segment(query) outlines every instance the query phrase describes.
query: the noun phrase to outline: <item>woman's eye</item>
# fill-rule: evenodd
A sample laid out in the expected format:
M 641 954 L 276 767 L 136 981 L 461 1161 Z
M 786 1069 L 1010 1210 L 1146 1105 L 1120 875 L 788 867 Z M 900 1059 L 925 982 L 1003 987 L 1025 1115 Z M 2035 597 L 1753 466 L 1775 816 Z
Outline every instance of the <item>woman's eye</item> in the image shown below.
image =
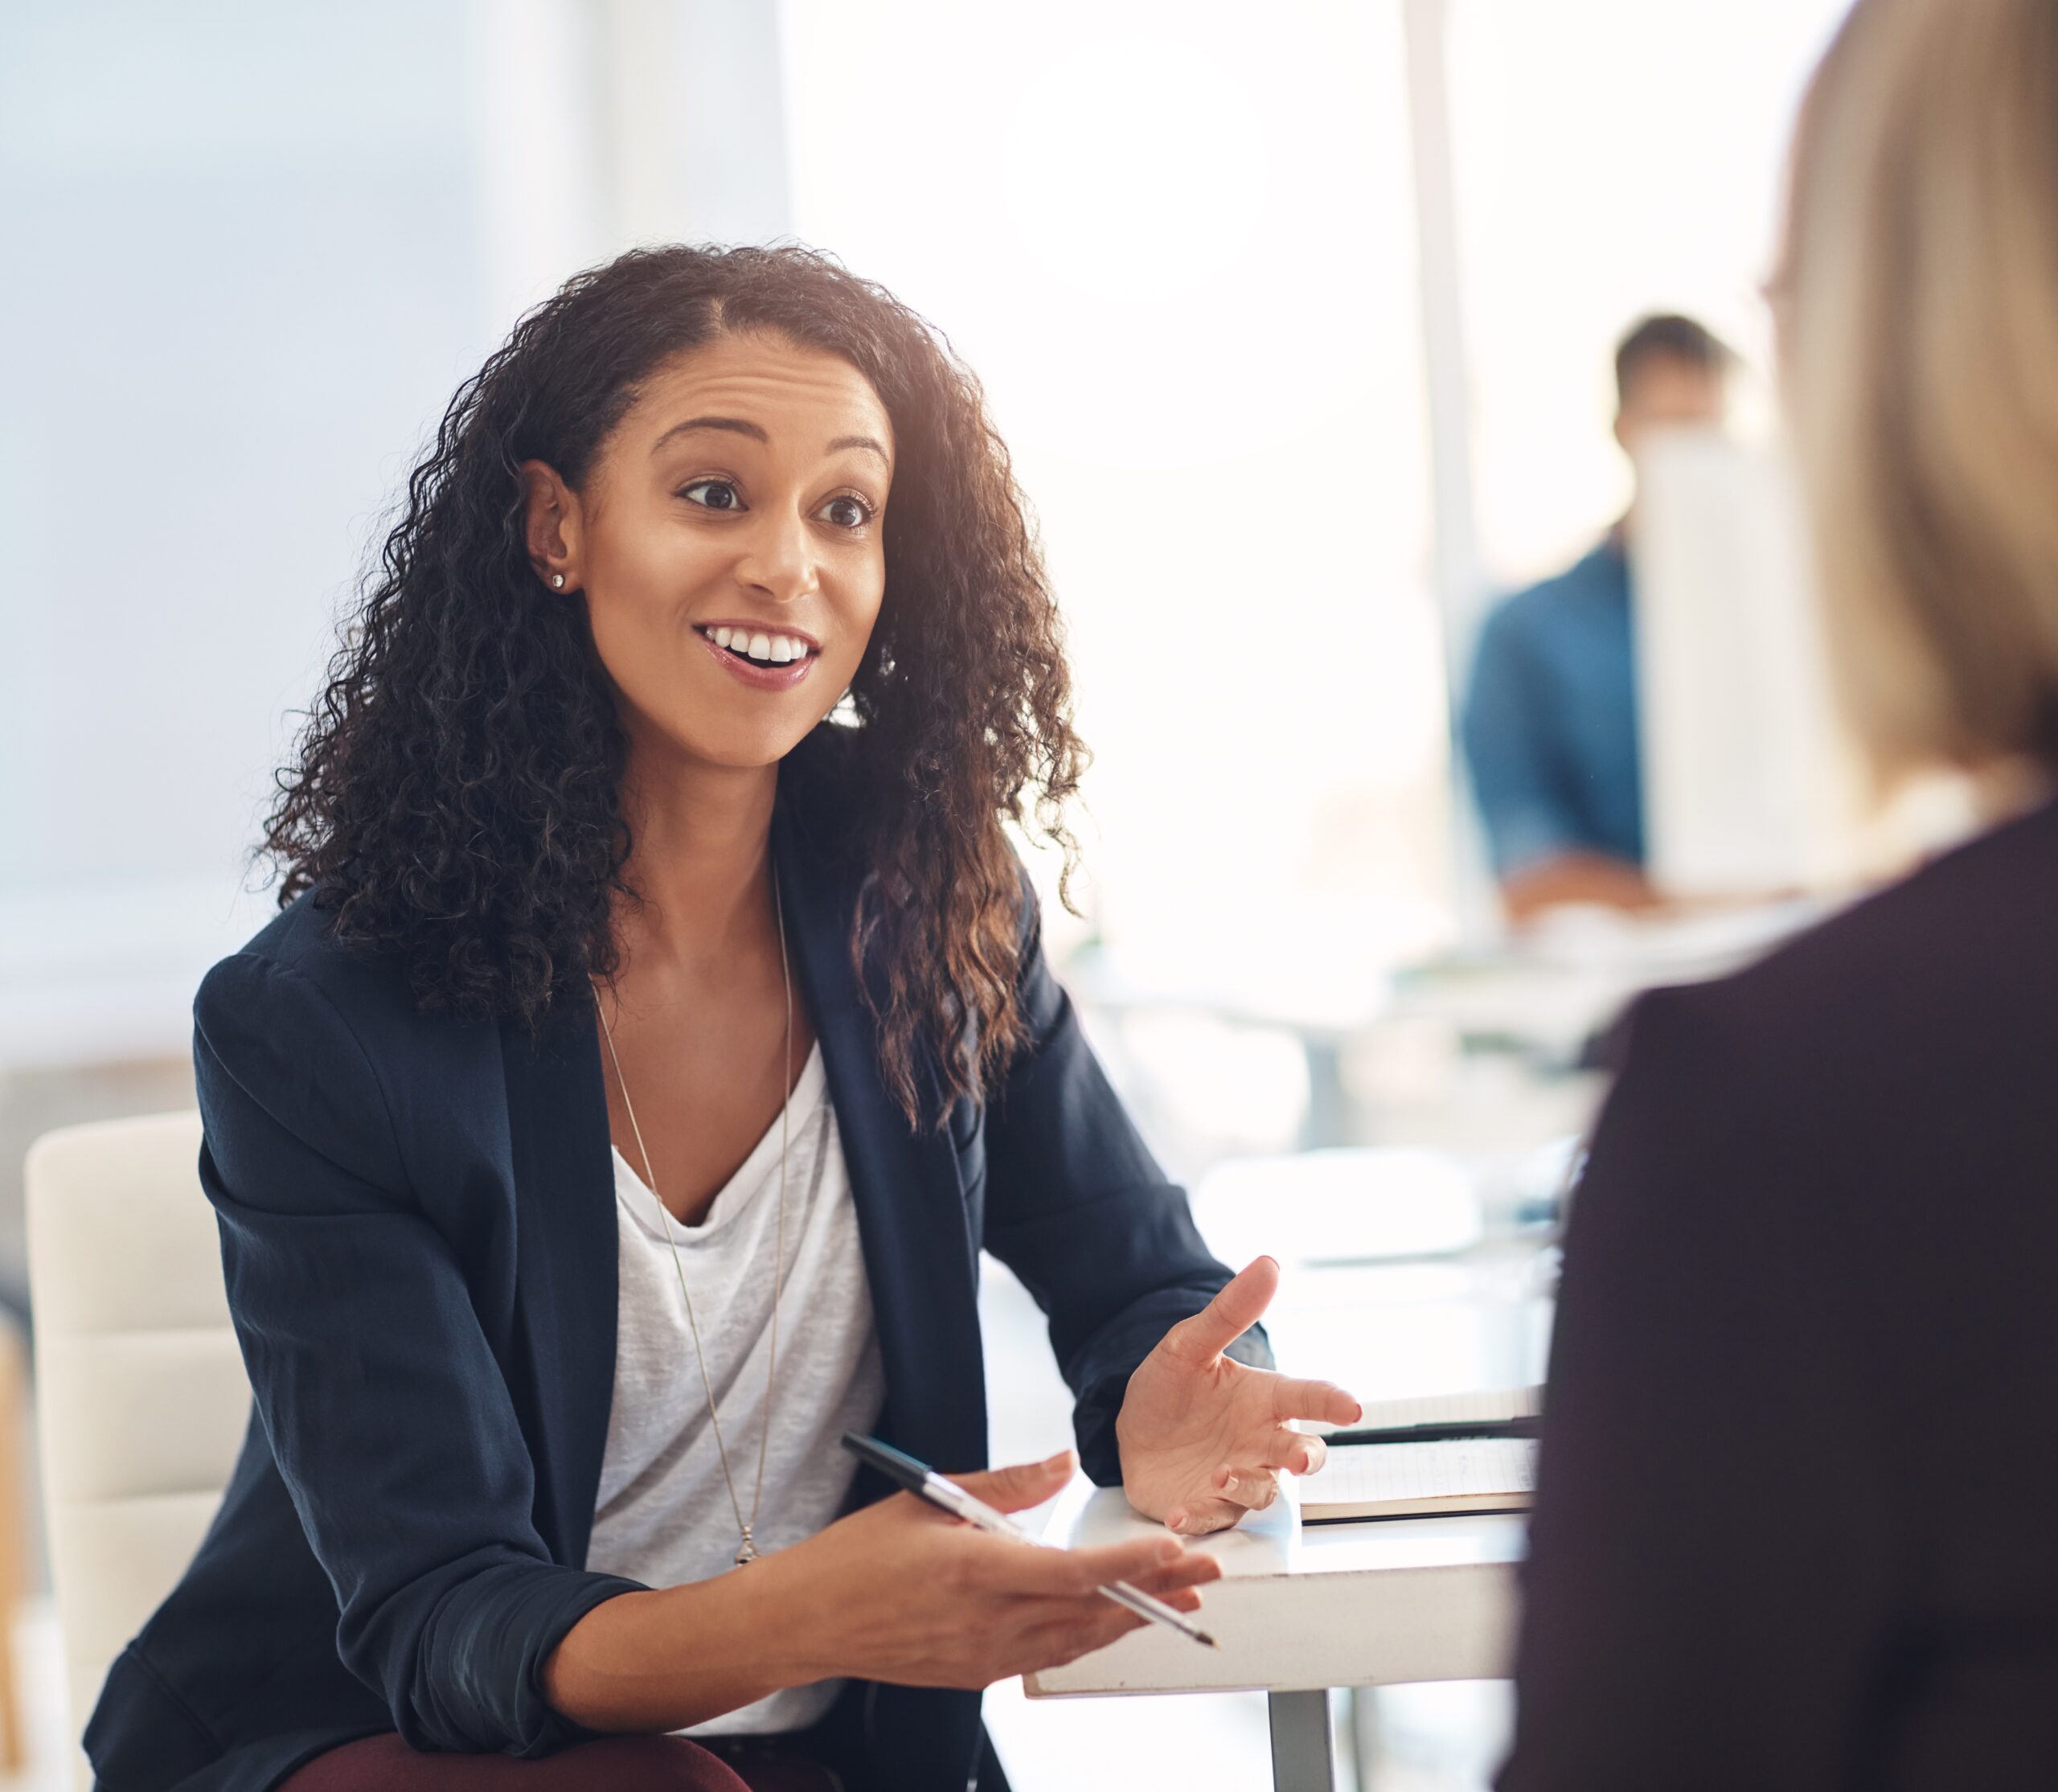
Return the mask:
M 842 494 L 828 501 L 820 514 L 840 527 L 855 530 L 871 519 L 871 508 L 862 500 L 851 494 Z
M 696 481 L 681 489 L 679 495 L 703 507 L 724 511 L 742 509 L 740 497 L 732 483 L 725 480 L 709 478 Z

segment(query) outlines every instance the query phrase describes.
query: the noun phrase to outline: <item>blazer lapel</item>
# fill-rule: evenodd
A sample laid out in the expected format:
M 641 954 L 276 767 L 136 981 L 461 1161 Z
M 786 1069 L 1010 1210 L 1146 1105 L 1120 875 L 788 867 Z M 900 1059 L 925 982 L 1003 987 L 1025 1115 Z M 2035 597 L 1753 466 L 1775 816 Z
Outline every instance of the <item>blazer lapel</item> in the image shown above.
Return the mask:
M 781 806 L 773 826 L 774 860 L 797 970 L 819 1040 L 856 1208 L 888 1390 L 882 1432 L 888 1440 L 943 1468 L 964 1470 L 986 1465 L 986 1413 L 977 1301 L 977 1247 L 972 1240 L 954 1154 L 947 1130 L 914 1132 L 885 1090 L 877 1068 L 874 1022 L 861 997 L 849 953 L 854 896 L 847 878 L 810 850 Z
M 535 1466 L 535 1516 L 539 1532 L 561 1562 L 583 1568 L 590 1536 L 613 1393 L 617 1327 L 618 1239 L 605 1099 L 592 1008 L 579 1003 L 532 1041 L 518 1021 L 502 1023 L 516 1220 L 516 1347 L 524 1358 L 529 1397 L 519 1415 Z

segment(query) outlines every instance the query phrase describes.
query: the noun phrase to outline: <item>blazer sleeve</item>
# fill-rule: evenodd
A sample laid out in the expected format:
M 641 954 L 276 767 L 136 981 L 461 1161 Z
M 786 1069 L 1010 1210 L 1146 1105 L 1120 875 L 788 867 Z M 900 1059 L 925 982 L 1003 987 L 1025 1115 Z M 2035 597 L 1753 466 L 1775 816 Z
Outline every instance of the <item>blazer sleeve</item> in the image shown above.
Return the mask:
M 1889 1630 L 1895 1544 L 1872 1433 L 1856 1237 L 1826 1236 L 1822 1164 L 1835 1163 L 1836 1124 L 1797 1069 L 1775 1069 L 1773 1017 L 1720 1012 L 1734 998 L 1716 989 L 1657 992 L 1633 1011 L 1621 1076 L 1604 1111 L 1569 1219 L 1519 1651 L 1517 1732 L 1501 1792 L 1716 1792 L 1745 1786 L 1768 1792 L 1871 1781 L 1845 1757 L 1866 1676 L 1876 1674 Z
M 587 1734 L 544 1702 L 538 1672 L 558 1642 L 588 1610 L 637 1584 L 554 1564 L 531 1519 L 534 1471 L 504 1380 L 487 1343 L 451 1248 L 412 1196 L 379 1073 L 345 1019 L 314 982 L 292 968 L 248 953 L 223 962 L 205 978 L 195 1004 L 195 1064 L 204 1130 L 201 1179 L 219 1216 L 228 1300 L 263 1426 L 312 1548 L 336 1590 L 340 1659 L 387 1703 L 396 1728 L 416 1749 L 539 1756 Z
M 1170 1183 L 1150 1153 L 1087 1042 L 1071 1001 L 1045 961 L 1035 898 L 1024 878 L 1025 931 L 1019 994 L 1029 1040 L 989 1103 L 986 1120 L 987 1177 L 985 1245 L 1023 1281 L 1046 1315 L 1056 1362 L 1075 1396 L 1075 1432 L 1083 1469 L 1100 1485 L 1118 1485 L 1121 1478 L 1113 1426 L 1129 1376 L 1172 1324 L 1203 1309 L 1232 1273 L 1207 1251 L 1192 1220 L 1184 1190 Z M 1261 1327 L 1253 1327 L 1232 1347 L 1231 1355 L 1256 1367 L 1271 1368 L 1273 1357 Z

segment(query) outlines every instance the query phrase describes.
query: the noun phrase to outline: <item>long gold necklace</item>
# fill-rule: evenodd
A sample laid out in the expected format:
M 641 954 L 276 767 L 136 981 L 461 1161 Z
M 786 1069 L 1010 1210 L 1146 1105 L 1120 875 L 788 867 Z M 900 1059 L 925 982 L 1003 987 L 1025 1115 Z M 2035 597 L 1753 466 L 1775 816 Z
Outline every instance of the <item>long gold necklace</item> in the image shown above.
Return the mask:
M 773 879 L 785 999 L 785 1042 L 782 1054 L 778 1208 L 774 1290 L 765 1406 L 750 1519 L 744 1518 L 717 1410 L 717 1404 L 695 1313 L 679 1254 L 673 1214 L 658 1195 L 657 1183 L 625 1082 L 605 1011 L 598 1001 L 599 984 L 595 979 L 596 1007 L 625 1109 L 642 1163 L 645 1181 L 657 1200 L 683 1299 L 702 1379 L 708 1414 L 741 1540 L 735 1564 L 744 1566 L 760 1556 L 752 1535 L 761 1503 L 777 1358 L 779 1316 L 784 1274 L 793 1015 L 792 988 L 781 900 L 776 873 Z

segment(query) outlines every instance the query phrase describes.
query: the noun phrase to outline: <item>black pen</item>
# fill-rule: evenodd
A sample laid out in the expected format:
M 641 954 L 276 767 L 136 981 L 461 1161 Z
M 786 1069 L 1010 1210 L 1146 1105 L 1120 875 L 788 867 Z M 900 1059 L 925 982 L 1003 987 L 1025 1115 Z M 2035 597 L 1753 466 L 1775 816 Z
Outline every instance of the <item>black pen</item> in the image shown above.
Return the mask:
M 908 1491 L 978 1528 L 1037 1547 L 1047 1547 L 1007 1517 L 909 1454 L 873 1438 L 846 1432 L 841 1439 L 845 1448 Z M 1201 1644 L 1219 1649 L 1220 1644 L 1179 1611 L 1125 1582 L 1118 1581 L 1098 1586 L 1098 1593 L 1142 1617 L 1175 1630 Z
M 1326 1433 L 1325 1441 L 1330 1445 L 1435 1442 L 1478 1439 L 1532 1439 L 1539 1436 L 1542 1421 L 1537 1415 L 1493 1421 L 1443 1421 L 1335 1431 Z

